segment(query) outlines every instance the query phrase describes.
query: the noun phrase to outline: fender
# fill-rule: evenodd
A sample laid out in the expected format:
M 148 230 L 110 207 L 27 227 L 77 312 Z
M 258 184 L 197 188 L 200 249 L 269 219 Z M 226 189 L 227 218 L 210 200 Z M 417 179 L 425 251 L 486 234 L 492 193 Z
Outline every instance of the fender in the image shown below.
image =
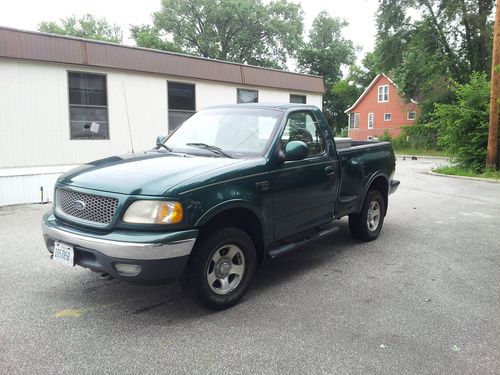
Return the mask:
M 220 203 L 212 207 L 201 216 L 195 223 L 195 227 L 199 227 L 203 225 L 218 214 L 219 214 L 230 209 L 239 208 L 247 209 L 256 215 L 261 225 L 262 229 L 267 228 L 267 223 L 265 218 L 260 211 L 255 208 L 255 205 L 248 201 L 240 199 L 232 199 Z
M 379 177 L 383 177 L 385 180 L 387 184 L 387 185 L 389 189 L 389 179 L 386 173 L 385 173 L 381 171 L 376 171 L 370 178 L 364 188 L 363 194 L 362 195 L 362 199 L 359 200 L 357 207 L 356 213 L 360 212 L 365 199 L 366 195 L 368 191 L 375 179 Z M 387 196 L 386 198 L 385 196 L 386 200 L 387 202 Z M 387 208 L 386 206 L 386 210 L 387 212 Z

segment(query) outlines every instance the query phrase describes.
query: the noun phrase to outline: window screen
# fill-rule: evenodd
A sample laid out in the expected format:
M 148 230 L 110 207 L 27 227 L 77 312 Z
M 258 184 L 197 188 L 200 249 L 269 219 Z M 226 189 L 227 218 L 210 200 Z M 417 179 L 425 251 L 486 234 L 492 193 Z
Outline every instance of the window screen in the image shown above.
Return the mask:
M 290 94 L 290 103 L 293 103 L 306 104 L 306 96 L 304 95 L 300 95 Z
M 378 102 L 385 102 L 389 100 L 389 87 L 388 85 L 378 86 Z
M 356 113 L 352 112 L 350 113 L 349 114 L 349 126 L 351 129 L 355 128 L 359 128 L 359 125 L 360 113 Z
M 369 129 L 373 129 L 374 125 L 374 113 L 368 113 L 368 127 Z
M 195 84 L 190 84 L 175 82 L 168 82 L 168 123 L 169 131 L 173 131 L 183 122 L 193 114 L 196 112 L 195 96 Z
M 106 75 L 74 72 L 73 72 L 68 72 L 68 76 L 70 115 L 70 139 L 109 139 L 109 133 Z
M 237 103 L 258 103 L 258 91 L 256 90 L 241 89 L 237 89 Z

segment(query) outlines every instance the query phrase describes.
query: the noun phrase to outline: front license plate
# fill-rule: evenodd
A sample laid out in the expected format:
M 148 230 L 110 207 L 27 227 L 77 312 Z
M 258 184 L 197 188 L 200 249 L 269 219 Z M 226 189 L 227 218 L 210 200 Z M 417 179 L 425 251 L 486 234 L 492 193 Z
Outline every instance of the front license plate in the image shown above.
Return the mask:
M 73 246 L 69 245 L 59 242 L 55 241 L 54 244 L 53 260 L 54 260 L 60 263 L 70 266 L 74 266 L 74 251 Z

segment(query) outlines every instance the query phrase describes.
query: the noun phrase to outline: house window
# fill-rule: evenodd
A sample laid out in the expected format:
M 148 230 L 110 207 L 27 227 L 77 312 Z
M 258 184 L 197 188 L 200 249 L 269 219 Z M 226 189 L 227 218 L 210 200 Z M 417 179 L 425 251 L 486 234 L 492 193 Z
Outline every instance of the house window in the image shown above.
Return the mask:
M 290 94 L 290 103 L 293 103 L 306 104 L 306 95 L 302 95 Z
M 374 125 L 374 113 L 368 113 L 368 127 L 369 129 L 373 129 Z
M 384 113 L 384 121 L 391 121 L 392 117 L 391 113 Z
M 359 128 L 360 116 L 360 114 L 351 112 L 350 114 L 349 112 L 349 126 L 351 129 L 358 128 Z
M 258 103 L 258 91 L 256 90 L 242 89 L 237 89 L 237 103 Z
M 108 107 L 107 106 L 107 88 L 106 75 L 77 72 L 68 72 L 69 102 L 70 132 L 70 139 L 109 139 Z
M 194 114 L 196 110 L 195 99 L 195 84 L 190 84 L 175 82 L 168 82 L 168 124 L 169 132 L 175 130 L 181 123 Z
M 383 86 L 378 86 L 378 102 L 387 102 L 389 99 L 389 85 L 381 85 Z
M 407 120 L 409 120 L 414 121 L 416 118 L 416 113 L 415 111 L 411 111 L 407 113 Z

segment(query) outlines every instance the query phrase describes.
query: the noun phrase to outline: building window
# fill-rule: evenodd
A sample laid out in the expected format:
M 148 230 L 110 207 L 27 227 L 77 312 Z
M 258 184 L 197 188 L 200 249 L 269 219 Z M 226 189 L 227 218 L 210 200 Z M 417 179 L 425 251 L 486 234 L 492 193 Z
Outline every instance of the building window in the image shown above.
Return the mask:
M 392 117 L 391 113 L 384 113 L 384 121 L 391 121 Z
M 306 95 L 302 95 L 290 94 L 290 103 L 306 104 Z
M 353 129 L 355 128 L 359 128 L 359 124 L 360 114 L 351 112 L 350 114 L 349 112 L 349 128 Z
M 415 111 L 411 111 L 407 113 L 407 120 L 409 120 L 414 121 L 416 118 L 416 113 Z
M 237 103 L 258 103 L 258 92 L 257 90 L 243 89 L 237 89 Z
M 389 99 L 389 85 L 381 85 L 383 86 L 378 86 L 378 102 L 387 102 Z
M 70 139 L 109 139 L 108 107 L 107 106 L 107 90 L 106 75 L 75 72 L 68 72 L 69 102 L 70 130 Z
M 196 109 L 195 100 L 195 84 L 190 84 L 175 82 L 168 82 L 168 126 L 169 132 L 174 130 L 183 122 L 195 113 Z
M 368 113 L 368 127 L 369 129 L 373 129 L 374 125 L 374 113 Z

